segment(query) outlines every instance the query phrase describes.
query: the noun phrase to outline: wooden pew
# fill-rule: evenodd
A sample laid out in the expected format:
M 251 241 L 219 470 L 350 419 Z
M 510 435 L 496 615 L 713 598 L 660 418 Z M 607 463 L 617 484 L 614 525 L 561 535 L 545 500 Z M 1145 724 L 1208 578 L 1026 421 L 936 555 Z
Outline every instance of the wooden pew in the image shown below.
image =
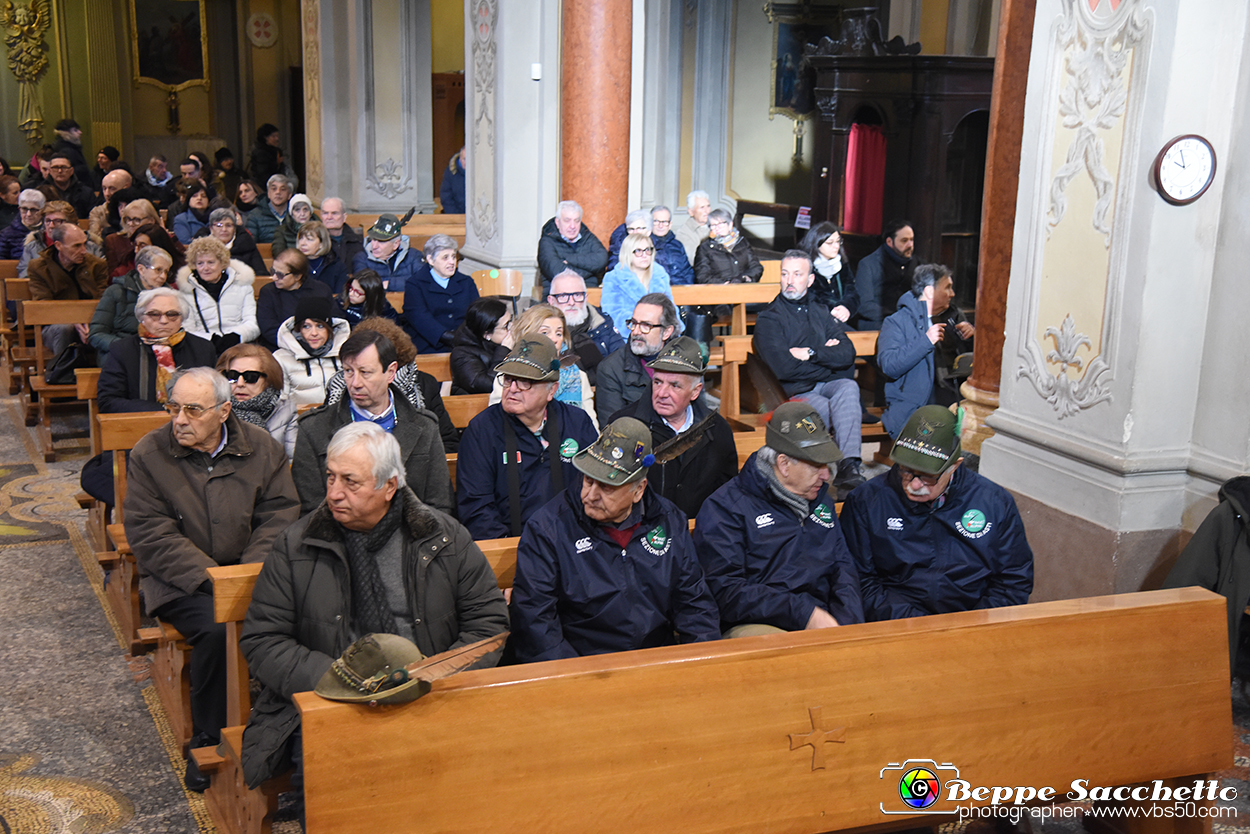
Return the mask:
M 89 454 L 93 457 L 102 452 L 99 436 L 98 385 L 100 368 L 80 368 L 75 370 L 77 399 L 87 402 L 88 409 Z M 93 499 L 85 502 L 80 492 L 79 505 L 88 510 L 88 518 L 86 524 L 87 537 L 94 551 L 109 550 L 111 546 L 105 530 L 111 518 L 112 507 L 103 505 Z
M 7 292 L 7 281 L 12 280 L 18 280 L 17 266 L 18 260 L 0 260 L 0 346 L 6 359 L 16 339 L 16 316 L 9 313 L 8 306 L 9 298 Z M 16 394 L 20 388 L 20 384 L 15 388 L 10 382 L 10 394 Z
M 1053 786 L 1062 794 L 1074 779 L 1105 786 L 1210 774 L 1233 763 L 1224 599 L 1204 590 L 1190 588 L 1029 605 L 465 672 L 436 682 L 428 695 L 412 704 L 376 707 L 332 702 L 306 692 L 294 696 L 302 717 L 306 821 L 309 834 L 403 831 L 415 817 L 429 830 L 514 832 L 651 831 L 754 831 L 817 832 L 934 825 L 951 819 L 918 814 L 900 800 L 900 777 L 908 757 L 931 757 L 945 782 L 953 769 L 972 786 Z M 506 778 L 491 780 L 490 802 L 465 802 L 464 787 L 506 770 Z M 1151 831 L 1197 831 L 1201 821 L 1150 820 Z M 951 813 L 955 806 L 942 793 L 934 809 Z
M 421 231 L 432 230 L 428 233 L 443 233 L 452 234 L 457 232 L 461 235 L 465 234 L 466 220 L 466 214 L 417 214 L 412 217 L 403 229 L 403 234 L 409 234 L 409 228 Z M 346 224 L 363 232 L 373 225 L 379 215 L 375 214 L 346 214 L 345 219 Z
M 436 353 L 434 354 L 418 354 L 416 361 L 419 370 L 429 374 L 441 382 L 451 381 L 450 353 Z
M 29 334 L 20 318 L 15 316 L 11 324 L 12 332 L 5 338 L 5 355 L 9 364 L 9 395 L 17 395 L 24 389 L 26 377 L 34 365 L 33 345 Z M 13 277 L 6 277 L 1 283 L 4 288 L 4 307 L 7 317 L 7 307 L 9 302 L 15 303 L 30 299 L 29 279 Z
M 387 299 L 398 314 L 402 314 L 403 308 L 404 292 L 388 292 L 386 295 Z
M 51 432 L 50 407 L 52 399 L 77 398 L 77 384 L 50 385 L 45 378 L 46 364 L 55 357 L 49 356 L 43 344 L 43 326 L 57 324 L 86 324 L 90 322 L 99 301 L 94 299 L 72 300 L 19 301 L 19 318 L 34 331 L 35 346 L 34 351 L 35 367 L 27 378 L 24 390 L 24 401 L 28 410 L 32 404 L 37 408 L 36 435 L 46 462 L 56 461 L 56 456 Z
M 490 394 L 468 394 L 443 397 L 443 403 L 454 426 L 461 429 L 465 428 L 474 417 L 488 407 Z
M 692 305 L 700 306 L 731 305 L 731 334 L 736 335 L 747 335 L 746 304 L 765 304 L 775 299 L 779 292 L 778 284 L 744 283 L 740 284 L 703 284 L 675 286 L 671 288 L 673 301 L 678 307 Z M 587 289 L 587 302 L 598 307 L 601 302 L 602 289 L 597 287 Z
M 256 275 L 253 286 L 254 299 L 259 300 L 259 297 L 261 289 L 268 284 L 272 283 L 273 279 L 272 276 L 266 276 Z M 267 266 L 271 266 L 271 264 L 267 264 Z
M 263 260 L 267 262 L 272 262 L 273 257 L 272 247 L 272 243 L 257 243 L 256 246 L 258 253 Z

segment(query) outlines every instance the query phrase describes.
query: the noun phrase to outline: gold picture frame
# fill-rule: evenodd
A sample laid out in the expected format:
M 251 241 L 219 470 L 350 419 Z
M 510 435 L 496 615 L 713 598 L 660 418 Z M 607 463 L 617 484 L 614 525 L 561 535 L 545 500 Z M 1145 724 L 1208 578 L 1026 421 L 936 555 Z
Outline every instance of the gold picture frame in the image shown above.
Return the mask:
M 765 2 L 763 10 L 773 28 L 773 40 L 770 65 L 770 97 L 769 120 L 779 114 L 798 122 L 806 121 L 816 110 L 815 91 L 815 73 L 803 62 L 803 49 L 806 44 L 819 42 L 821 38 L 835 36 L 842 20 L 842 6 L 804 0 L 796 3 Z
M 133 83 L 151 85 L 173 94 L 195 86 L 209 87 L 208 68 L 209 68 L 205 0 L 130 0 Z

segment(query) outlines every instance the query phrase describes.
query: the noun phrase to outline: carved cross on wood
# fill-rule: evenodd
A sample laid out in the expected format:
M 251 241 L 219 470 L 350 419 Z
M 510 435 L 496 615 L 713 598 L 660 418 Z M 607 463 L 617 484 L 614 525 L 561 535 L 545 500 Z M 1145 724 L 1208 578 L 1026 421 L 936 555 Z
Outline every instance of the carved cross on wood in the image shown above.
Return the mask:
M 823 727 L 822 714 L 822 707 L 813 707 L 808 709 L 812 727 L 812 731 L 808 733 L 795 733 L 789 734 L 790 742 L 790 750 L 796 750 L 804 746 L 809 746 L 813 747 L 812 762 L 812 770 L 825 769 L 825 757 L 824 746 L 825 742 L 846 743 L 846 727 L 838 727 L 827 730 Z

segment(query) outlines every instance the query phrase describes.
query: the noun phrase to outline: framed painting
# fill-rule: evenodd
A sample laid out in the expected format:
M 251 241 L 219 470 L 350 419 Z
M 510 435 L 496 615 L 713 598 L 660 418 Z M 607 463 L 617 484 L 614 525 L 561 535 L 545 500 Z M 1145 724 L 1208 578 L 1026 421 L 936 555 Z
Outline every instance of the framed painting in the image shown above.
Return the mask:
M 206 36 L 204 0 L 130 0 L 134 81 L 153 85 L 170 92 L 176 92 L 194 86 L 208 87 L 208 50 Z
M 821 39 L 837 32 L 841 17 L 841 6 L 810 2 L 795 3 L 766 3 L 763 10 L 773 25 L 773 39 L 769 119 L 780 113 L 796 121 L 803 121 L 815 111 L 815 71 L 803 61 L 804 45 L 818 43 Z

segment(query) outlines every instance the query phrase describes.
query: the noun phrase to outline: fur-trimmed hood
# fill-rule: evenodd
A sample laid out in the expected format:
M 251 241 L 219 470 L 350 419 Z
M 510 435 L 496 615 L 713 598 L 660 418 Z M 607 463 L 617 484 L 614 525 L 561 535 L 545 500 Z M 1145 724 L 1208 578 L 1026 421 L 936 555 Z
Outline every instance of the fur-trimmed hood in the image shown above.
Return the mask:
M 413 539 L 420 541 L 439 533 L 443 528 L 437 513 L 421 501 L 411 489 L 406 486 L 398 491 L 397 496 L 401 496 L 404 503 L 403 522 Z M 306 529 L 306 535 L 310 538 L 331 542 L 343 542 L 342 528 L 334 519 L 324 499 L 310 517 Z
M 294 358 L 301 361 L 312 358 L 296 338 L 294 316 L 286 319 L 278 329 L 277 336 L 277 344 L 279 349 L 284 348 L 291 352 Z M 332 347 L 330 352 L 322 357 L 317 357 L 328 359 L 337 357 L 340 349 L 351 333 L 351 326 L 346 320 L 336 316 L 331 319 L 332 329 L 331 335 Z
M 232 280 L 238 285 L 251 287 L 255 281 L 255 273 L 253 269 L 237 259 L 232 258 L 227 267 L 226 280 Z M 197 276 L 192 275 L 192 265 L 186 264 L 177 271 L 176 284 L 180 292 L 191 295 L 196 288 L 202 289 L 203 285 Z

